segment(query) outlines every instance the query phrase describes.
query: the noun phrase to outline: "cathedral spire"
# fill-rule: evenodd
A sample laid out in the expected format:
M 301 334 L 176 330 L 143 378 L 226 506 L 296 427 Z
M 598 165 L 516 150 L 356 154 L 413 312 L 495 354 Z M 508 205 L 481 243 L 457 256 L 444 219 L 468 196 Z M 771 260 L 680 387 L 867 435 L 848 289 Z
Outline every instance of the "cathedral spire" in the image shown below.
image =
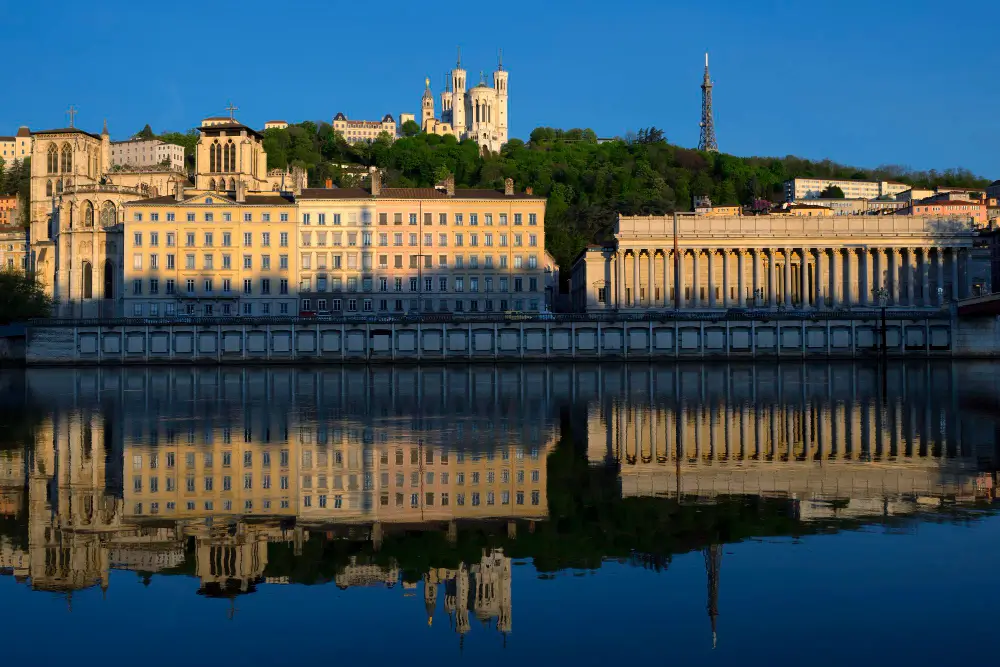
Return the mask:
M 101 134 L 103 135 L 107 135 L 109 134 L 108 129 L 106 117 L 103 122 L 103 126 Z
M 498 71 L 503 71 L 503 49 L 499 47 L 498 54 Z
M 461 69 L 461 48 L 459 45 L 457 48 L 457 62 L 456 67 L 457 69 Z

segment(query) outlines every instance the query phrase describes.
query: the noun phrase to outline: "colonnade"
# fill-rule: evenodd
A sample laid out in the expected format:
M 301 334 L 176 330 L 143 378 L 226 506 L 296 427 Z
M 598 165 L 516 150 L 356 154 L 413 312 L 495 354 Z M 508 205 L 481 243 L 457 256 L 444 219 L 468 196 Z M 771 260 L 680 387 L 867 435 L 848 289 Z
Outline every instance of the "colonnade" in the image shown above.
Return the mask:
M 754 248 L 681 248 L 676 255 L 672 249 L 620 248 L 611 260 L 614 289 L 609 297 L 616 308 L 716 308 L 749 307 L 813 309 L 831 308 L 872 307 L 880 306 L 879 295 L 884 296 L 886 306 L 935 308 L 970 294 L 967 269 L 961 279 L 960 269 L 968 265 L 969 249 L 964 247 L 893 246 L 881 247 L 862 246 L 846 247 L 812 247 Z

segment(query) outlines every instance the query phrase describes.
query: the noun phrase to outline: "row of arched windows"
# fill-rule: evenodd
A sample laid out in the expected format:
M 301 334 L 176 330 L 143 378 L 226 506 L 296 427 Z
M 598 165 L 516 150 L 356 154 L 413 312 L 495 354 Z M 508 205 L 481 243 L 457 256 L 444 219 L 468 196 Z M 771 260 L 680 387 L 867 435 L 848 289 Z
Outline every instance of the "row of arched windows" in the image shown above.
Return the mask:
M 100 210 L 100 218 L 99 222 L 102 227 L 109 227 L 118 223 L 116 206 L 110 201 L 105 201 Z M 82 204 L 82 223 L 84 227 L 93 228 L 95 221 L 95 209 L 93 204 L 88 200 Z
M 55 144 L 50 144 L 47 153 L 47 173 L 51 174 L 60 173 L 68 173 L 72 171 L 72 162 L 73 164 L 72 150 L 69 144 L 63 144 L 61 150 L 57 148 Z
M 213 178 L 209 182 L 209 190 L 223 192 L 227 190 L 231 191 L 235 191 L 236 187 L 235 183 L 235 179 L 231 178 L 228 181 L 228 188 L 227 186 L 227 182 L 225 178 L 220 178 L 218 182 Z
M 60 179 L 52 180 L 51 179 L 46 181 L 46 196 L 50 197 L 54 194 L 61 194 L 67 187 L 68 189 L 71 185 L 69 178 L 64 181 Z
M 108 299 L 114 298 L 115 269 L 114 264 L 111 260 L 106 260 L 104 264 L 103 287 L 103 298 Z M 82 262 L 82 298 L 87 299 L 93 298 L 93 267 L 89 261 Z
M 490 105 L 485 102 L 476 102 L 474 108 L 475 122 L 492 122 L 492 113 Z
M 236 146 L 231 138 L 226 144 L 220 144 L 219 140 L 215 140 L 209 147 L 210 160 L 209 171 L 213 173 L 222 172 L 226 173 L 237 171 L 236 158 Z

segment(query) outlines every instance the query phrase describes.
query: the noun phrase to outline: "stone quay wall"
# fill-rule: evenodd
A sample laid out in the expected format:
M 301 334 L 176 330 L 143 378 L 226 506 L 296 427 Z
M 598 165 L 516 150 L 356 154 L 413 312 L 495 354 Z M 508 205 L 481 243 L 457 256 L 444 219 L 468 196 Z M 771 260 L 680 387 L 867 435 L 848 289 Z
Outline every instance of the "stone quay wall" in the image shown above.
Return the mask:
M 654 360 L 725 358 L 764 359 L 861 358 L 878 356 L 882 345 L 881 319 L 874 313 L 867 317 L 821 319 L 775 315 L 764 319 L 719 318 L 610 321 L 580 319 L 553 321 L 335 322 L 297 320 L 241 322 L 98 321 L 37 324 L 27 327 L 25 360 L 28 365 L 309 363 L 313 362 L 340 363 L 549 361 Z M 956 333 L 956 321 L 946 316 L 889 315 L 885 329 L 886 355 L 896 357 L 989 356 L 997 345 L 976 342 L 975 334 Z M 992 342 L 994 329 L 987 329 Z

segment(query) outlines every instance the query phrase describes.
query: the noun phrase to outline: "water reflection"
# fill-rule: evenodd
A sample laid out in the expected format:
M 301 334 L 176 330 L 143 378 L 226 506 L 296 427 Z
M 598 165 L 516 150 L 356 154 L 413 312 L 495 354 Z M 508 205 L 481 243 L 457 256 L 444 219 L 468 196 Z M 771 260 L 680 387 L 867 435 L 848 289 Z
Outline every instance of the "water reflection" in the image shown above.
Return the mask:
M 33 589 L 66 595 L 92 587 L 108 590 L 111 570 L 135 570 L 147 582 L 158 576 L 196 577 L 200 595 L 233 599 L 265 585 L 330 582 L 341 588 L 386 586 L 423 599 L 428 625 L 441 613 L 461 639 L 476 619 L 504 636 L 512 630 L 512 563 L 530 557 L 539 573 L 598 568 L 609 559 L 660 571 L 675 554 L 704 551 L 708 617 L 715 629 L 723 544 L 755 537 L 810 534 L 874 524 L 905 530 L 907 517 L 961 521 L 979 515 L 994 500 L 997 423 L 991 374 L 975 366 L 908 364 L 879 369 L 848 365 L 555 366 L 369 369 L 118 369 L 38 370 L 1 376 L 4 436 L 0 456 L 0 570 Z

